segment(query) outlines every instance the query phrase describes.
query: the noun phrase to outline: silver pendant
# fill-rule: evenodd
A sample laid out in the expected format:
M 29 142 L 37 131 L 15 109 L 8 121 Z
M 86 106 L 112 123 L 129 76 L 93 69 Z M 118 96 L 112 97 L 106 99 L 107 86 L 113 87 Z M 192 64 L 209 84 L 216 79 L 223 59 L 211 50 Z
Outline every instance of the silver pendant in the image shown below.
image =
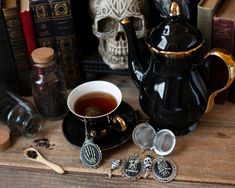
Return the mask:
M 153 161 L 152 173 L 153 171 L 154 179 L 157 180 L 159 182 L 166 183 L 171 181 L 176 177 L 177 171 L 177 167 L 175 163 L 171 160 L 168 158 L 161 156 L 157 158 Z
M 84 164 L 92 168 L 98 168 L 98 167 L 100 163 L 102 158 L 102 154 L 100 148 L 95 144 L 89 140 L 87 140 L 83 145 L 81 148 L 80 153 L 80 159 L 82 162 Z
M 122 168 L 122 175 L 125 179 L 133 181 L 138 179 L 141 178 L 142 174 L 144 170 L 143 165 L 143 161 L 137 156 L 139 155 L 132 155 L 128 157 L 123 161 Z
M 92 138 L 88 138 L 90 137 L 87 132 L 87 129 L 86 120 L 84 120 L 85 126 L 85 139 L 83 144 L 80 150 L 80 158 L 81 162 L 89 167 L 94 168 L 98 168 L 99 165 L 102 159 L 102 154 L 101 150 L 98 145 L 94 143 Z

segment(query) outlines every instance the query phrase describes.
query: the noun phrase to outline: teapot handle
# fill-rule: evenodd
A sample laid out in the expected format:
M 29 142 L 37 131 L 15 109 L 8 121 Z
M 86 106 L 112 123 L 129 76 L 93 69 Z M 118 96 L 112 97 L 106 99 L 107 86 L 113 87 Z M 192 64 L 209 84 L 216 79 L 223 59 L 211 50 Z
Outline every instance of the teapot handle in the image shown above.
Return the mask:
M 217 94 L 222 91 L 228 88 L 232 83 L 235 77 L 235 62 L 232 55 L 226 51 L 222 49 L 216 48 L 214 49 L 213 49 L 209 52 L 208 52 L 204 58 L 206 59 L 207 58 L 210 56 L 216 56 L 222 60 L 225 63 L 228 70 L 228 79 L 226 85 L 222 88 L 213 92 L 209 97 L 207 105 L 205 112 L 205 113 L 209 112 L 212 108 L 214 104 L 214 100 Z

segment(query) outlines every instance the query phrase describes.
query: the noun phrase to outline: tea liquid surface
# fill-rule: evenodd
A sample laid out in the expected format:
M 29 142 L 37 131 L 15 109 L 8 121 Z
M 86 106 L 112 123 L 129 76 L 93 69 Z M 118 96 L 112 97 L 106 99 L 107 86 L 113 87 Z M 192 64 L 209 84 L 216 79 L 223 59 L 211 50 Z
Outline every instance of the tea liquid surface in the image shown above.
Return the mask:
M 115 98 L 111 95 L 107 93 L 103 92 L 91 92 L 80 97 L 75 103 L 74 108 L 76 113 L 83 116 L 87 116 L 89 117 L 93 116 L 97 116 L 105 114 L 111 111 L 117 106 L 117 102 Z

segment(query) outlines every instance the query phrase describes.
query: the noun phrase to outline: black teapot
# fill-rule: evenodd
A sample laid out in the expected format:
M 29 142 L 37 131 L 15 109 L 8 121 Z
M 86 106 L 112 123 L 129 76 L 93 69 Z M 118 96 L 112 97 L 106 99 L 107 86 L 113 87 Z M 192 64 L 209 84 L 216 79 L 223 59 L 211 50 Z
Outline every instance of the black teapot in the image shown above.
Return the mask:
M 172 130 L 176 135 L 190 132 L 196 128 L 199 117 L 210 111 L 213 106 L 215 96 L 220 92 L 228 88 L 234 79 L 235 63 L 232 56 L 228 53 L 221 49 L 213 49 L 204 56 L 204 42 L 203 37 L 199 30 L 187 22 L 187 20 L 180 16 L 180 9 L 177 3 L 172 2 L 169 12 L 169 17 L 164 19 L 158 26 L 151 30 L 145 38 L 145 43 L 149 50 L 147 69 L 143 69 L 144 65 L 140 51 L 138 47 L 138 41 L 130 18 L 126 18 L 120 21 L 127 35 L 129 55 L 128 56 L 128 63 L 131 75 L 137 86 L 140 92 L 139 102 L 142 109 L 150 118 L 151 125 L 156 129 L 161 129 L 166 128 Z M 215 58 L 224 62 L 228 75 L 226 79 L 226 84 L 222 88 L 211 91 L 208 82 L 208 61 Z M 213 66 L 212 61 L 209 66 Z

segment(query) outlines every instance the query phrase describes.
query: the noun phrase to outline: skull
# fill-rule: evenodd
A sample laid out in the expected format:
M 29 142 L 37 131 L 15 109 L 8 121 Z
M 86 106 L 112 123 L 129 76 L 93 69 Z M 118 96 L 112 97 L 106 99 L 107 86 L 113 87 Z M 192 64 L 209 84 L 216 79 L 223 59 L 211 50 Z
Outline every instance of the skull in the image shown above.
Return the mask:
M 142 38 L 146 34 L 145 13 L 147 5 L 147 0 L 90 0 L 90 7 L 91 15 L 93 22 L 92 26 L 93 30 L 93 34 L 99 39 L 99 44 L 98 48 L 99 52 L 102 57 L 103 61 L 113 69 L 128 69 L 128 43 L 126 35 L 119 21 L 127 17 L 133 17 L 133 24 L 138 38 Z
M 144 160 L 144 165 L 146 169 L 150 169 L 152 165 L 152 160 L 150 156 L 148 154 Z

